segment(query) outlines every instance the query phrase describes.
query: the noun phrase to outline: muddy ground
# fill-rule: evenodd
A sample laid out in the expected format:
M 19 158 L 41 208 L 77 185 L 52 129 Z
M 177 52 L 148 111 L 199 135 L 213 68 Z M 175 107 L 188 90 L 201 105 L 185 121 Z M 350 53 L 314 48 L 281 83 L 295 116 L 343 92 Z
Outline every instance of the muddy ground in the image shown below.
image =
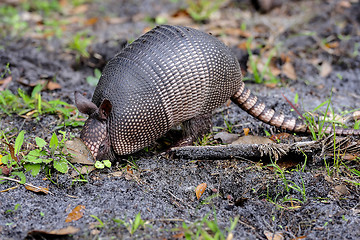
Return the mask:
M 137 168 L 131 173 L 123 167 L 127 164 L 115 163 L 110 170 L 95 170 L 87 176 L 88 183 L 73 182 L 69 174 L 54 174 L 52 183 L 41 174 L 36 177 L 27 176 L 27 182 L 37 186 L 49 187 L 51 194 L 37 194 L 12 181 L 1 183 L 0 190 L 16 187 L 0 194 L 0 239 L 137 239 L 183 239 L 187 230 L 181 227 L 186 223 L 195 238 L 201 229 L 212 233 L 202 219 L 215 220 L 227 239 L 287 239 L 360 239 L 360 177 L 349 174 L 349 169 L 360 169 L 358 160 L 342 160 L 342 164 L 335 169 L 332 158 L 325 158 L 330 167 L 325 164 L 324 156 L 298 158 L 299 165 L 288 168 L 284 178 L 301 187 L 304 191 L 286 190 L 284 181 L 269 164 L 268 159 L 246 159 L 210 160 L 184 159 L 167 154 L 164 149 L 154 152 L 141 152 L 132 157 L 136 162 Z M 312 110 L 331 96 L 332 106 L 336 114 L 359 107 L 360 91 L 360 1 L 285 1 L 282 5 L 264 13 L 257 12 L 249 1 L 226 1 L 208 20 L 198 23 L 179 10 L 187 5 L 180 1 L 108 1 L 88 3 L 84 18 L 98 17 L 99 21 L 89 26 L 77 26 L 68 31 L 76 32 L 85 27 L 94 38 L 88 52 L 100 54 L 102 61 L 84 58 L 79 63 L 73 53 L 66 48 L 62 38 L 42 38 L 29 32 L 23 35 L 5 36 L 0 40 L 0 69 L 5 70 L 6 63 L 10 63 L 12 82 L 5 87 L 15 93 L 19 87 L 31 93 L 31 84 L 43 79 L 55 78 L 62 88 L 42 91 L 43 99 L 50 100 L 58 98 L 73 105 L 73 92 L 77 90 L 92 95 L 94 88 L 84 80 L 93 73 L 94 67 L 101 68 L 119 50 L 124 46 L 125 40 L 131 41 L 155 25 L 154 20 L 166 19 L 166 23 L 186 25 L 212 33 L 226 43 L 234 52 L 242 64 L 248 87 L 271 107 L 288 115 L 297 116 L 282 95 L 293 101 L 297 93 L 299 97 L 298 109 L 302 112 Z M 243 134 L 243 128 L 250 128 L 250 135 L 265 136 L 265 131 L 276 133 L 281 132 L 254 119 L 231 103 L 222 107 L 213 114 L 214 131 L 225 127 L 224 118 L 233 125 L 233 132 Z M 27 119 L 14 115 L 10 117 L 2 113 L 0 127 L 8 135 L 26 130 L 28 139 L 38 136 L 48 140 L 58 123 L 56 116 L 43 115 L 38 119 Z M 270 70 L 280 79 L 277 83 L 255 84 L 249 66 L 248 54 L 244 45 L 249 37 L 254 37 L 251 46 L 254 56 L 266 61 L 272 49 L 276 49 Z M 132 234 L 123 224 L 115 223 L 114 218 L 130 222 L 139 212 L 146 223 Z M 37 230 L 47 231 L 64 228 L 72 225 L 80 230 L 75 233 L 56 237 L 32 231 Z M 83 218 L 69 223 L 64 222 L 70 211 L 78 205 L 85 206 Z M 207 189 L 199 201 L 196 197 L 195 188 L 201 183 L 207 183 Z M 237 216 L 239 220 L 232 234 L 228 235 L 231 222 Z M 62 129 L 77 136 L 81 128 L 66 127 Z M 97 221 L 91 215 L 96 216 L 105 224 L 101 227 L 96 226 Z M 114 21 L 104 20 L 107 15 Z M 328 174 L 327 169 L 333 170 L 333 174 Z M 13 211 L 17 204 L 21 205 L 17 210 Z M 305 171 L 294 171 L 302 167 Z M 300 199 L 291 201 L 284 198 Z

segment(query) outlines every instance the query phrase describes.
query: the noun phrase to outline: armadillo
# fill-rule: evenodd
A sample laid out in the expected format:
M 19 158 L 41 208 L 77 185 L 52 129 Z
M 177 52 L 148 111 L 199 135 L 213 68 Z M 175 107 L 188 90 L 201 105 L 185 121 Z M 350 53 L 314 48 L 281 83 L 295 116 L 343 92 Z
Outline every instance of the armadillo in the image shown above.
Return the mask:
M 227 46 L 215 37 L 201 31 L 187 27 L 163 25 L 155 28 L 146 33 L 120 51 L 113 59 L 108 62 L 104 69 L 91 101 L 78 92 L 75 92 L 75 102 L 79 111 L 89 115 L 80 134 L 80 137 L 96 159 L 114 159 L 119 155 L 125 155 L 133 153 L 149 145 L 176 125 L 210 113 L 229 99 L 256 118 L 275 127 L 294 132 L 305 132 L 309 131 L 307 127 L 301 120 L 279 114 L 269 108 L 248 90 L 242 80 L 242 74 L 238 61 Z M 336 133 L 342 135 L 360 135 L 360 131 L 351 129 L 336 129 Z M 325 132 L 331 132 L 333 128 L 329 127 Z

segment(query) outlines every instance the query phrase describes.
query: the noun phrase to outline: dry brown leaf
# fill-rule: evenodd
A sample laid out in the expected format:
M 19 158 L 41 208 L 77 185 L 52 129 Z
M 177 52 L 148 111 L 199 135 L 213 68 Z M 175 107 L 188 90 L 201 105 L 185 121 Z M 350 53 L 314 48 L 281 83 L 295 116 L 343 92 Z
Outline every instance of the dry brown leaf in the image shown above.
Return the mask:
M 95 161 L 91 153 L 85 145 L 79 138 L 75 138 L 74 140 L 70 140 L 65 142 L 65 153 L 69 153 L 73 156 L 70 160 L 71 163 L 77 163 L 89 165 L 93 165 Z
M 333 49 L 338 47 L 339 46 L 339 42 L 328 42 L 330 43 L 326 43 L 325 45 L 328 49 L 329 48 Z
M 289 62 L 285 62 L 285 63 L 282 67 L 282 71 L 285 75 L 286 76 L 290 79 L 292 80 L 296 80 L 297 76 L 294 68 L 291 62 L 287 61 Z
M 174 239 L 184 239 L 185 235 L 184 232 L 180 232 L 180 233 L 174 235 L 173 234 L 171 238 Z
M 351 8 L 352 5 L 351 5 L 350 1 L 344 0 L 341 1 L 337 4 L 341 7 L 346 8 Z
M 48 81 L 46 85 L 46 89 L 50 90 L 61 89 L 61 85 L 58 83 L 52 81 Z
M 225 31 L 226 34 L 230 35 L 234 35 L 238 37 L 250 38 L 252 36 L 250 32 L 242 30 L 239 28 L 226 28 Z
M 12 80 L 12 76 L 9 76 L 5 78 L 0 80 L 0 86 L 1 84 L 0 89 L 0 91 L 6 90 L 5 89 L 7 86 Z
M 275 82 L 273 83 L 265 83 L 264 85 L 269 88 L 272 88 L 273 89 L 277 87 L 277 83 Z
M 284 238 L 283 233 L 281 232 L 275 232 L 275 233 L 268 231 L 264 231 L 264 234 L 268 240 L 283 240 Z
M 128 174 L 133 174 L 133 171 L 131 166 L 129 165 L 127 165 L 127 169 L 126 170 Z
M 48 194 L 49 192 L 49 188 L 40 187 L 36 186 L 30 186 L 26 185 L 25 187 L 26 189 L 34 192 Z
M 96 17 L 92 17 L 94 18 L 87 19 L 84 23 L 84 25 L 89 26 L 91 26 L 97 23 L 98 22 L 98 18 Z
M 341 184 L 342 185 L 338 185 L 334 187 L 334 189 L 338 194 L 343 195 L 349 195 L 350 193 L 345 185 Z
M 78 228 L 76 228 L 72 226 L 68 226 L 68 227 L 56 230 L 54 230 L 50 231 L 50 234 L 61 235 L 68 235 L 77 233 L 80 229 Z
M 243 131 L 244 131 L 244 135 L 247 136 L 249 134 L 250 130 L 249 128 L 244 128 Z
M 271 136 L 270 139 L 271 140 L 275 142 L 281 141 L 287 139 L 291 136 L 292 136 L 291 134 L 287 133 L 283 132 L 285 133 L 281 133 L 277 134 Z
M 201 183 L 203 184 L 199 184 L 196 188 L 196 191 L 195 189 L 197 199 L 199 200 L 202 195 L 206 189 L 207 188 L 207 184 L 205 183 Z
M 81 230 L 72 226 L 67 226 L 69 227 L 65 227 L 65 228 L 48 231 L 39 230 L 35 230 L 28 232 L 28 236 L 42 236 L 41 240 L 42 239 L 51 239 L 55 236 L 60 236 L 71 235 L 76 233 Z M 53 236 L 52 238 L 49 236 Z
M 325 61 L 325 62 L 322 63 L 320 72 L 320 76 L 323 77 L 327 77 L 332 71 L 332 67 L 330 63 Z
M 81 205 L 79 205 L 75 207 L 68 215 L 65 221 L 65 222 L 69 222 L 76 221 L 83 217 L 85 206 Z
M 108 16 L 104 18 L 105 21 L 110 24 L 121 24 L 127 21 L 128 19 L 125 17 L 108 17 Z
M 236 140 L 237 141 L 232 142 L 232 144 L 261 144 L 274 143 L 268 138 L 263 137 L 259 136 L 255 136 L 250 135 L 246 136 L 243 136 Z
M 88 9 L 89 6 L 85 4 L 81 5 L 80 5 L 72 9 L 71 13 L 74 14 L 80 14 L 85 13 Z

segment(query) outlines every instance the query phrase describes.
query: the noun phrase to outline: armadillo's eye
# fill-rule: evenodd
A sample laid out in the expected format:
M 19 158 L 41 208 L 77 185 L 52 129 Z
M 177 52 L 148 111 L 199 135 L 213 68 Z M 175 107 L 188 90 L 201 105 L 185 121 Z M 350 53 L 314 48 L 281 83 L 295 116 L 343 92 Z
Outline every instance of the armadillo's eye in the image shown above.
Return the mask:
M 103 142 L 99 147 L 99 152 L 101 152 L 105 149 L 105 145 Z

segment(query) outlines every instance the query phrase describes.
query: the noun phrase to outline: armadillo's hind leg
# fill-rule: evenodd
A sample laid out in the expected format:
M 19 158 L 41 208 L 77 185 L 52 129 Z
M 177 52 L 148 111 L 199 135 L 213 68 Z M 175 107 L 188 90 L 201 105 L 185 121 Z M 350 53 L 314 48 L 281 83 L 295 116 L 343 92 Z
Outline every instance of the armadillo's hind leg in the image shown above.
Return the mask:
M 191 145 L 195 142 L 200 138 L 202 138 L 205 134 L 210 132 L 212 127 L 212 117 L 211 112 L 207 114 L 201 115 L 188 120 L 184 122 L 183 123 L 183 138 L 175 145 L 178 146 L 182 146 Z

